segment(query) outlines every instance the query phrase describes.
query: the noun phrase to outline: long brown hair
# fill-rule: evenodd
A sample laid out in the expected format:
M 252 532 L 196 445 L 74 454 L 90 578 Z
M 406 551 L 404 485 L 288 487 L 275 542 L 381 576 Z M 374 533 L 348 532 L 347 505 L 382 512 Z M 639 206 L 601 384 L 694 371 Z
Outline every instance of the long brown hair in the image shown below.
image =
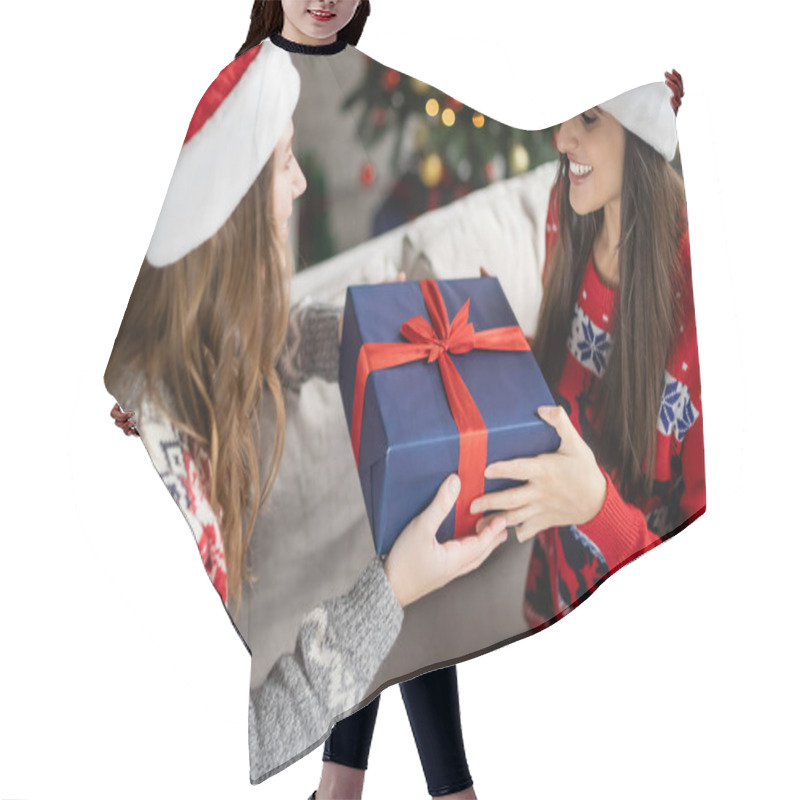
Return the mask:
M 249 30 L 245 41 L 236 54 L 237 58 L 245 52 L 276 32 L 279 33 L 283 30 L 284 18 L 281 0 L 255 0 L 251 12 L 251 21 Z M 351 45 L 357 44 L 363 31 L 366 20 L 370 13 L 370 0 L 361 0 L 350 22 L 338 32 L 337 39 L 344 39 Z
M 140 375 L 143 379 L 142 390 L 188 438 L 193 453 L 208 456 L 210 474 L 203 475 L 205 489 L 222 530 L 227 572 L 228 598 L 236 601 L 234 616 L 238 614 L 243 580 L 253 580 L 246 572 L 245 559 L 259 509 L 273 486 L 283 449 L 285 417 L 282 393 L 275 365 L 287 329 L 292 251 L 279 244 L 279 236 L 272 212 L 273 155 L 230 217 L 216 234 L 178 261 L 164 268 L 155 268 L 144 259 L 116 339 L 104 378 L 108 390 L 121 396 Z M 275 400 L 276 432 L 273 453 L 264 485 L 260 487 L 259 458 L 260 433 L 255 412 L 264 383 Z
M 613 342 L 597 397 L 597 431 L 591 431 L 594 454 L 607 469 L 616 468 L 621 493 L 629 503 L 652 494 L 658 418 L 668 357 L 681 321 L 676 292 L 680 292 L 684 276 L 678 265 L 679 243 L 685 227 L 683 182 L 674 169 L 657 151 L 626 129 L 621 206 L 621 234 L 619 248 L 619 282 L 615 294 L 612 337 Z M 581 216 L 572 211 L 569 201 L 568 157 L 562 155 L 556 182 L 559 233 L 549 265 L 533 347 L 534 354 L 551 389 L 557 387 L 564 365 L 574 308 L 591 249 L 603 222 L 603 209 Z

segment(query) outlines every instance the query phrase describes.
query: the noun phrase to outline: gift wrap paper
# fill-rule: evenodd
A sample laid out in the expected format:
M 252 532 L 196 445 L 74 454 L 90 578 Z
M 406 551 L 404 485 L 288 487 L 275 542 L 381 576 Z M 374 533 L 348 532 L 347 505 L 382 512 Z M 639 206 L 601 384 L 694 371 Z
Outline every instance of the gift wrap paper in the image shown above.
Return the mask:
M 437 363 L 424 359 L 370 373 L 363 396 L 363 411 L 358 454 L 358 469 L 369 519 L 378 553 L 387 554 L 402 529 L 433 500 L 436 490 L 449 474 L 458 471 L 460 438 Z M 530 349 L 521 352 L 476 349 L 450 357 L 477 407 L 487 431 L 487 460 L 470 466 L 481 475 L 488 463 L 557 450 L 559 439 L 553 428 L 536 415 L 537 407 L 554 403 Z M 400 332 L 402 323 L 417 316 L 429 317 L 419 283 L 399 283 L 349 288 L 345 307 L 340 366 L 340 385 L 351 435 L 357 360 L 363 343 L 407 342 Z M 437 283 L 451 321 L 466 304 L 470 323 L 476 331 L 519 326 L 496 278 L 472 278 Z M 456 511 L 454 507 L 439 530 L 438 540 L 453 539 Z M 484 492 L 492 492 L 518 484 L 510 480 L 485 480 Z M 467 505 L 483 491 L 466 498 Z

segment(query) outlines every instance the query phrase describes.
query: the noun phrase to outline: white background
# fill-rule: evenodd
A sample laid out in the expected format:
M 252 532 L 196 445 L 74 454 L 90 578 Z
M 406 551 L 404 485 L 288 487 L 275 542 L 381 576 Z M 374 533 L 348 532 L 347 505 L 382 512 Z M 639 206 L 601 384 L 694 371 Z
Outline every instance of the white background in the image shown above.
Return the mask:
M 797 498 L 797 204 L 798 126 L 794 28 L 775 2 L 718 5 L 697 3 L 376 0 L 360 49 L 511 125 L 538 129 L 678 68 L 687 92 L 678 119 L 688 200 L 705 419 L 708 512 L 685 532 L 615 575 L 586 603 L 552 629 L 459 666 L 464 735 L 478 795 L 485 798 L 741 798 L 790 796 L 797 779 L 789 764 L 797 748 Z M 250 0 L 145 0 L 46 2 L 4 4 L 0 28 L 3 116 L 2 390 L 3 506 L 0 592 L 0 798 L 306 798 L 318 782 L 320 749 L 254 789 L 248 779 L 247 710 L 250 659 L 209 585 L 177 509 L 155 476 L 143 447 L 113 427 L 103 371 L 196 101 L 245 39 Z M 384 692 L 364 798 L 425 798 L 424 782 L 398 689 Z

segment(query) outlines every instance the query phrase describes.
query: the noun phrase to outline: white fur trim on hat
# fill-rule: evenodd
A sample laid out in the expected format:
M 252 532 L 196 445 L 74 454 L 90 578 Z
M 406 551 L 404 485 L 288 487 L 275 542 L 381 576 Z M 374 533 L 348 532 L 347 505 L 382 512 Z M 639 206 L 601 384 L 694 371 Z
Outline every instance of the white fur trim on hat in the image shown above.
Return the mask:
M 162 267 L 179 260 L 218 231 L 233 212 L 265 165 L 290 120 L 296 106 L 300 90 L 300 78 L 288 52 L 267 40 L 258 45 L 259 49 L 231 89 L 226 89 L 231 75 L 236 73 L 238 59 L 223 70 L 204 96 L 193 119 L 193 126 L 205 100 L 222 86 L 227 93 L 216 108 L 192 135 L 192 125 L 182 148 L 146 256 L 151 266 Z
M 638 136 L 660 153 L 670 162 L 674 158 L 678 142 L 675 113 L 671 105 L 672 91 L 663 81 L 645 85 L 629 91 L 599 105 L 599 107 L 613 116 L 627 129 Z

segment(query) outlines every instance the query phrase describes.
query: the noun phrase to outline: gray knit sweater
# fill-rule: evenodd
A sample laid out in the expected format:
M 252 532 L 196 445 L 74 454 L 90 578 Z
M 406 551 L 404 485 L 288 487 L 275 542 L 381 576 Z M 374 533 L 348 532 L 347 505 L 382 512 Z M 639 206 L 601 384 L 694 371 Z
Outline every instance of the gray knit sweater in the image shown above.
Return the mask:
M 404 613 L 388 582 L 380 559 L 376 555 L 347 594 L 320 604 L 304 617 L 298 634 L 294 654 L 281 655 L 263 683 L 251 692 L 249 717 L 250 779 L 253 784 L 259 783 L 302 757 L 328 736 L 332 722 L 352 709 L 361 701 L 400 632 Z M 299 391 L 303 382 L 314 376 L 330 381 L 338 380 L 339 361 L 338 336 L 340 308 L 320 303 L 293 307 L 285 343 L 277 368 L 284 388 L 290 391 Z
M 381 561 L 376 555 L 348 593 L 320 604 L 304 616 L 297 635 L 295 651 L 280 656 L 264 681 L 250 692 L 249 721 L 250 783 L 257 784 L 305 755 L 327 736 L 333 723 L 362 701 L 379 668 L 393 646 L 402 626 L 403 612 L 387 580 Z M 137 428 L 155 467 L 193 531 L 210 579 L 225 599 L 225 563 L 219 526 L 202 491 L 197 469 L 184 436 L 173 426 L 162 410 L 136 390 L 137 381 L 121 405 L 136 412 Z M 332 382 L 338 378 L 338 327 L 340 308 L 318 304 L 308 304 L 292 308 L 286 340 L 277 367 L 284 389 L 299 392 L 303 382 L 316 375 Z

